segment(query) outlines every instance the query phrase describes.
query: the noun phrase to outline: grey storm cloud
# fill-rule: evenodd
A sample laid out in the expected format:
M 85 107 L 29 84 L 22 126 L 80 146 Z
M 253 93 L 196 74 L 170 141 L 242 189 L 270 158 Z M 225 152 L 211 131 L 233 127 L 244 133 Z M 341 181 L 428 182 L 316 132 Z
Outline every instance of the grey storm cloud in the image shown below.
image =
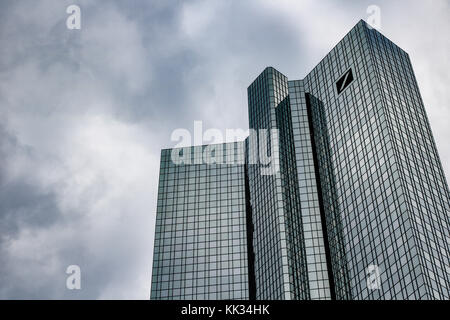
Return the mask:
M 164 1 L 10 0 L 0 2 L 0 299 L 112 299 L 149 299 L 160 148 L 174 146 L 169 138 L 176 128 L 192 129 L 194 120 L 202 120 L 204 129 L 248 128 L 246 88 L 266 66 L 273 66 L 292 79 L 302 79 L 358 20 L 367 18 L 366 8 L 373 3 L 381 8 L 382 32 L 410 54 L 446 175 L 450 174 L 450 150 L 446 138 L 450 135 L 449 84 L 448 37 L 450 8 L 447 1 L 384 1 L 372 2 L 259 0 L 239 1 Z M 66 290 L 66 267 L 73 264 L 81 266 L 82 290 Z M 68 30 L 66 7 L 72 4 L 81 6 L 82 30 Z

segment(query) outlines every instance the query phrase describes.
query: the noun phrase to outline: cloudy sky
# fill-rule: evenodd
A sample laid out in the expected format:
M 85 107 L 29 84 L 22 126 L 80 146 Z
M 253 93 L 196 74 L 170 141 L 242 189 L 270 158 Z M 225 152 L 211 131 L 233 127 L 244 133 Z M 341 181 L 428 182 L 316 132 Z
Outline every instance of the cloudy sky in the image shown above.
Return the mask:
M 203 128 L 248 128 L 246 88 L 266 66 L 273 66 L 293 80 L 303 78 L 351 28 L 360 19 L 367 19 L 366 9 L 371 3 L 380 6 L 382 32 L 410 54 L 446 174 L 450 177 L 450 145 L 447 140 L 450 135 L 450 62 L 449 58 L 450 8 L 448 1 L 268 1 L 258 0 L 236 1 L 169 1 L 165 0 L 143 1 L 34 0 L 24 1 L 2 0 L 0 4 L 0 298 L 101 299 L 147 299 L 149 295 L 160 148 L 174 146 L 170 139 L 171 132 L 178 127 L 192 130 L 194 120 L 203 120 Z M 66 290 L 66 267 L 73 264 L 81 266 L 82 290 Z M 68 30 L 66 9 L 72 3 L 81 7 L 81 30 Z

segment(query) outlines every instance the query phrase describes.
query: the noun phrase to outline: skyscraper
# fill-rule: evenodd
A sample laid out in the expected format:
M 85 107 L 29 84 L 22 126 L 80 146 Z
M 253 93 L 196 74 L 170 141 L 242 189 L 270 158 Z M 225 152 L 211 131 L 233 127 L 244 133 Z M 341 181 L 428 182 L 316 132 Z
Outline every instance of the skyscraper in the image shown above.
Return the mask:
M 272 130 L 270 142 L 261 148 L 261 134 L 257 145 L 252 135 L 238 145 L 246 161 L 237 165 L 223 164 L 170 164 L 169 150 L 162 151 L 151 299 L 229 299 L 450 299 L 449 232 L 450 195 L 408 54 L 361 20 L 303 80 L 288 80 L 283 74 L 271 67 L 266 68 L 248 88 L 249 128 L 255 130 Z M 255 154 L 260 157 L 267 150 L 277 162 L 277 169 L 270 174 L 263 174 L 261 170 L 266 164 L 250 161 Z M 220 243 L 208 243 L 212 234 L 216 238 L 226 236 Z M 204 182 L 214 175 L 215 188 Z M 239 278 L 229 277 L 234 269 L 239 269 Z M 183 235 L 190 232 L 199 236 L 192 239 Z M 187 189 L 199 190 L 186 197 Z M 238 191 L 229 188 L 230 181 L 236 185 Z M 185 171 L 194 172 L 187 179 Z M 221 220 L 220 231 L 215 221 Z M 211 197 L 216 192 L 220 197 Z
M 249 299 L 248 276 L 247 227 L 245 184 L 244 143 L 238 142 L 217 146 L 231 148 L 236 157 L 233 164 L 203 164 L 203 153 L 208 146 L 203 146 L 162 150 L 155 236 L 151 299 Z M 178 164 L 173 162 L 173 153 L 188 153 L 189 164 Z

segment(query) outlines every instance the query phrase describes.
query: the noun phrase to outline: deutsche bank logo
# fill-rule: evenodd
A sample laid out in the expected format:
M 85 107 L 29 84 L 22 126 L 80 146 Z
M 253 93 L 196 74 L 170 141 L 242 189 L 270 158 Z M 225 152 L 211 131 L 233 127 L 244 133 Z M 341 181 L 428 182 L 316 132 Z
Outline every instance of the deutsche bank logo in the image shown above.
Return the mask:
M 337 93 L 339 94 L 352 82 L 354 78 L 353 79 L 352 69 L 350 68 L 336 83 Z

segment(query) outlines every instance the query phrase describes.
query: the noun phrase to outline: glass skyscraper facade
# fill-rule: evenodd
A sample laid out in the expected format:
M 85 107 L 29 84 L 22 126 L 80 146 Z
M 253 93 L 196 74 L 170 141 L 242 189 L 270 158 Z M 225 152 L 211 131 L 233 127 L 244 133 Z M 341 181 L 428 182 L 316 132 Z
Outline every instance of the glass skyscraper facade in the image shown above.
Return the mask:
M 223 158 L 227 154 L 225 149 L 230 148 L 235 156 L 234 164 L 208 164 L 202 163 L 207 146 L 203 146 L 162 150 L 161 157 L 159 187 L 155 236 L 151 299 L 249 299 L 248 275 L 247 227 L 245 185 L 244 142 L 215 146 L 223 149 Z M 172 161 L 172 153 L 187 153 L 191 163 L 177 164 Z
M 361 20 L 303 80 L 290 80 L 272 67 L 267 67 L 248 89 L 249 129 L 269 131 L 268 145 L 252 143 L 252 135 L 243 142 L 223 145 L 239 149 L 246 162 L 238 164 L 175 164 L 170 161 L 171 149 L 162 150 L 151 299 L 450 299 L 449 230 L 450 194 L 408 54 Z M 248 160 L 255 154 L 261 158 L 266 151 L 277 161 L 277 171 L 262 173 L 267 164 Z

